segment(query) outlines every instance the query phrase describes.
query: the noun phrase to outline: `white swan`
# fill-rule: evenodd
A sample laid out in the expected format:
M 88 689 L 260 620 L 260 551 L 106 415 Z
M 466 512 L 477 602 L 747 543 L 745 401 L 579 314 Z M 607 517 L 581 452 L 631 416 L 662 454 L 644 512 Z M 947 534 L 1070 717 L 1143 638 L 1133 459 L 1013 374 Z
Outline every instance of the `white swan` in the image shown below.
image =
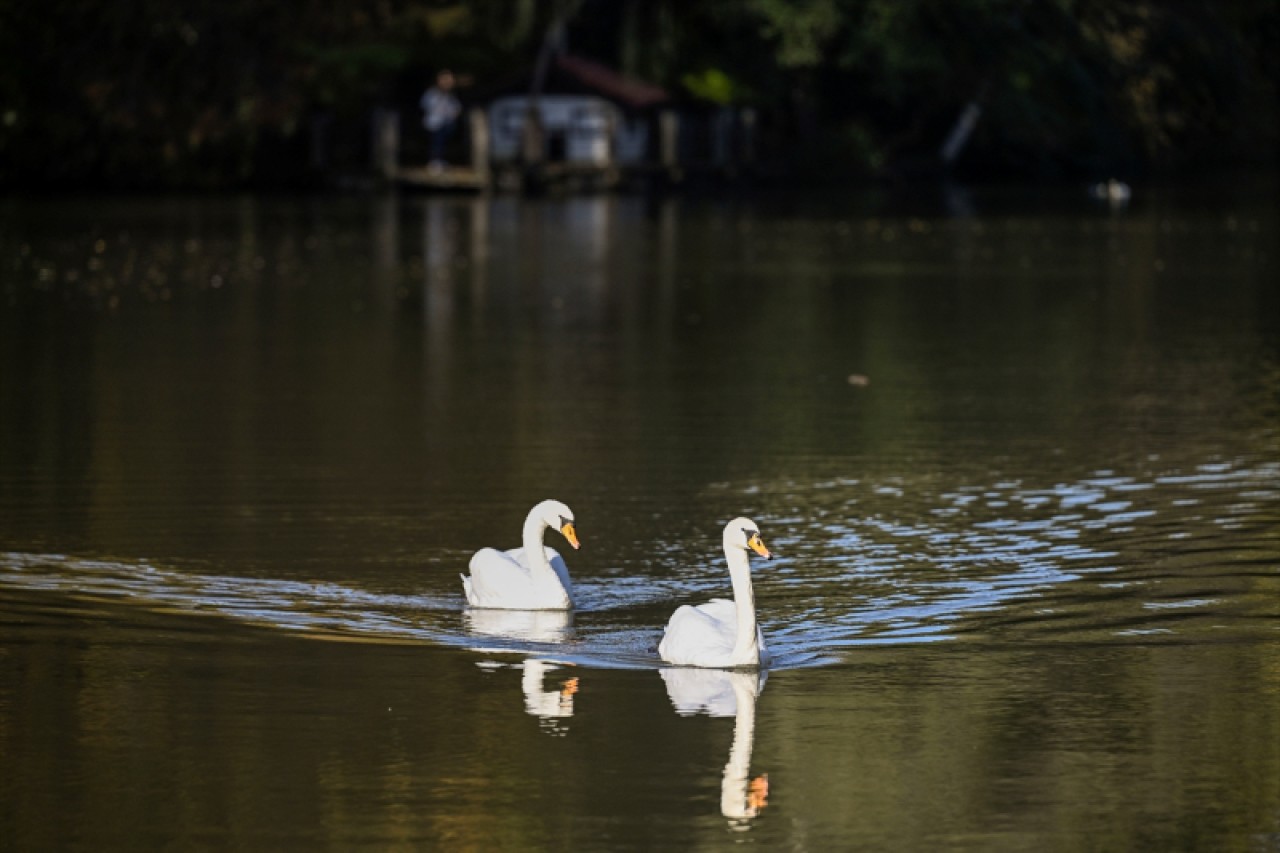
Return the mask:
M 768 657 L 762 634 L 757 625 L 747 549 L 768 559 L 772 557 L 761 539 L 757 524 L 749 519 L 740 517 L 728 522 L 723 533 L 723 545 L 732 583 L 734 600 L 715 599 L 698 606 L 685 605 L 677 609 L 670 619 L 658 651 L 663 660 L 673 664 L 712 668 L 760 666 L 767 664 Z
M 671 701 L 679 714 L 683 716 L 701 713 L 714 717 L 735 717 L 734 737 L 722 778 L 721 793 L 721 814 L 732 821 L 735 829 L 746 829 L 748 820 L 757 816 L 768 803 L 769 784 L 767 774 L 750 779 L 750 766 L 754 737 L 756 701 L 764 685 L 765 673 L 729 672 L 682 668 L 660 670 Z
M 565 562 L 554 549 L 543 545 L 543 536 L 548 526 L 557 529 L 575 550 L 580 547 L 575 528 L 573 513 L 564 503 L 547 499 L 533 507 L 526 518 L 523 529 L 523 547 L 502 552 L 492 548 L 484 548 L 476 552 L 469 564 L 471 576 L 461 575 L 468 603 L 473 607 L 528 610 L 563 610 L 572 608 L 572 587 Z

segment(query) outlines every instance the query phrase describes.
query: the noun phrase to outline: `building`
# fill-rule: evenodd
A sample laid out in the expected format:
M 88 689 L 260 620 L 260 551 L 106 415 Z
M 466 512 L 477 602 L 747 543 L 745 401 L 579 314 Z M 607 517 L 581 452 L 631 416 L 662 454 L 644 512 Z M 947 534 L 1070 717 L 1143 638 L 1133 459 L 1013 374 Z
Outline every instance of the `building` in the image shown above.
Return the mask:
M 529 74 L 497 89 L 487 107 L 491 161 L 497 166 L 528 161 L 526 146 L 531 138 L 541 141 L 541 162 L 589 168 L 628 167 L 655 162 L 656 112 L 670 102 L 667 93 L 658 86 L 629 78 L 603 65 L 587 59 L 561 54 L 550 59 L 540 92 L 532 94 Z M 538 135 L 528 135 L 530 115 L 536 115 Z

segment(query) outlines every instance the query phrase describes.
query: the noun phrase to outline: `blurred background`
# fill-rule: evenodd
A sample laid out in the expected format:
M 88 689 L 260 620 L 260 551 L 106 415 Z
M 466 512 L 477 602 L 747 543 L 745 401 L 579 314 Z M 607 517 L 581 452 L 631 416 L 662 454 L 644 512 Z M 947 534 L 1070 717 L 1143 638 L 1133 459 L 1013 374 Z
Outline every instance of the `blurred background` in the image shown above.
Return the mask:
M 672 107 L 689 114 L 729 107 L 753 111 L 757 176 L 792 179 L 891 178 L 933 173 L 945 163 L 961 177 L 994 179 L 1134 177 L 1276 161 L 1279 8 L 1268 0 L 1103 3 L 1086 0 L 604 0 L 392 0 L 355 6 L 310 0 L 269 7 L 247 0 L 215 2 L 12 0 L 0 7 L 0 187 L 196 188 L 322 184 L 370 162 L 370 118 L 392 111 L 402 126 L 400 160 L 426 159 L 417 103 L 439 68 L 455 69 L 463 105 L 484 107 L 556 56 L 580 59 L 600 74 L 648 84 Z

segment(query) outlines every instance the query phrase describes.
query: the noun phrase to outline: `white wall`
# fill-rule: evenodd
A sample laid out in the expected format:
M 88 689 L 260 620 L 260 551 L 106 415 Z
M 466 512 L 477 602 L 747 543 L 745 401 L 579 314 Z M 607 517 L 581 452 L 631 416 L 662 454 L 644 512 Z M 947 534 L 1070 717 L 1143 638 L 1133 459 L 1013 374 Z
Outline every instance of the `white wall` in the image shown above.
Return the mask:
M 595 96 L 545 95 L 537 99 L 540 120 L 548 138 L 558 134 L 564 141 L 564 160 L 571 163 L 604 165 L 609 161 L 610 140 L 609 131 L 613 127 L 612 144 L 617 164 L 627 164 L 643 161 L 647 147 L 648 129 L 643 121 L 628 121 L 614 104 Z M 488 109 L 491 140 L 491 156 L 496 161 L 509 161 L 519 159 L 522 129 L 529 102 L 528 96 L 510 96 L 495 101 Z

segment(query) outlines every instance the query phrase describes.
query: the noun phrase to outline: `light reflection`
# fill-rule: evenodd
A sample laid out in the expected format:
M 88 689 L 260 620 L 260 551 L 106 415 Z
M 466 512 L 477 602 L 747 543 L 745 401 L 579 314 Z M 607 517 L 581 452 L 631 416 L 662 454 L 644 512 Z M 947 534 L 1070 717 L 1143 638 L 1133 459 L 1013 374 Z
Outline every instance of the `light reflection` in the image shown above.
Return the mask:
M 767 805 L 769 786 L 767 773 L 750 779 L 750 764 L 754 739 L 756 701 L 767 679 L 767 672 L 746 672 L 679 667 L 660 669 L 670 699 L 678 714 L 684 716 L 703 714 L 714 717 L 735 717 L 734 737 L 723 773 L 721 789 L 721 814 L 729 819 L 734 829 L 745 830 Z
M 561 643 L 568 639 L 572 626 L 572 611 L 527 610 L 515 610 L 474 608 L 464 611 L 463 619 L 466 629 L 474 635 L 528 642 L 551 643 Z

